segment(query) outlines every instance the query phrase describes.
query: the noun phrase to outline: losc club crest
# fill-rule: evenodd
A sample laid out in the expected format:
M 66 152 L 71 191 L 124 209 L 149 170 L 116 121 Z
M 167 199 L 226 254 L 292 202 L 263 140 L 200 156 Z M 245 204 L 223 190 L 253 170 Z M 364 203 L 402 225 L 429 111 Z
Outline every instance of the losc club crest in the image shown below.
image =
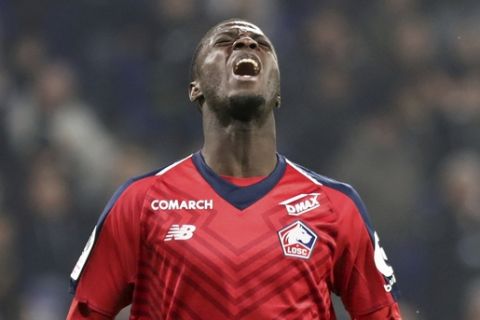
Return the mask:
M 298 258 L 305 259 L 309 259 L 314 248 L 318 236 L 309 228 L 305 224 L 300 221 L 296 221 L 280 230 L 278 234 L 282 247 L 285 256 Z

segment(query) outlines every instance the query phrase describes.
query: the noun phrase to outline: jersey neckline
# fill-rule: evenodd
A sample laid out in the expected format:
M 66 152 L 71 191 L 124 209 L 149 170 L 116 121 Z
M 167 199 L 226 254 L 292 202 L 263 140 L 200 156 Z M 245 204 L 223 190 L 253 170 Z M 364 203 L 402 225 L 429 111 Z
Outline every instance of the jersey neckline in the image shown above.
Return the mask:
M 277 153 L 277 163 L 273 171 L 267 176 L 259 182 L 246 186 L 237 186 L 224 179 L 218 175 L 207 165 L 203 156 L 200 151 L 198 151 L 192 155 L 192 161 L 200 174 L 213 189 L 225 200 L 233 206 L 240 210 L 244 210 L 259 200 L 275 187 L 275 186 L 283 176 L 286 168 L 286 162 L 284 157 Z

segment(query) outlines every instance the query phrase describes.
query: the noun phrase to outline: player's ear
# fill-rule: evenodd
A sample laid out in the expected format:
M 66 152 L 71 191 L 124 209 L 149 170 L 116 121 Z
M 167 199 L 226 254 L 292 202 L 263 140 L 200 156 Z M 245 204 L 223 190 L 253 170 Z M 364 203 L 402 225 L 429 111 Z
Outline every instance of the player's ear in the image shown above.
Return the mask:
M 276 97 L 275 107 L 278 108 L 280 107 L 281 103 L 281 97 L 279 93 Z
M 191 82 L 190 81 L 189 90 L 189 98 L 191 102 L 193 102 L 198 101 L 199 103 L 202 101 L 203 95 L 202 91 L 201 91 L 199 83 L 195 80 Z

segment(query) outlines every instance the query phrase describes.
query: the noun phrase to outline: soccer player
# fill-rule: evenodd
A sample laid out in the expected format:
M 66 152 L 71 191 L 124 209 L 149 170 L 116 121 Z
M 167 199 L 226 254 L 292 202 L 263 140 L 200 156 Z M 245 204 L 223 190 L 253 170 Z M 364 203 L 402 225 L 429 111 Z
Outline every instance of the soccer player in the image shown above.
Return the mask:
M 199 44 L 194 56 L 189 95 L 192 102 L 198 103 L 203 119 L 204 145 L 200 151 L 164 168 L 128 181 L 115 193 L 102 214 L 71 276 L 72 286 L 75 294 L 67 319 L 111 319 L 124 307 L 131 304 L 131 319 L 335 319 L 330 293 L 338 294 L 353 319 L 401 319 L 395 297 L 395 277 L 368 217 L 365 207 L 356 192 L 350 186 L 319 175 L 288 160 L 276 151 L 274 110 L 280 105 L 280 75 L 277 57 L 272 43 L 256 25 L 243 20 L 234 19 L 222 22 L 209 30 Z

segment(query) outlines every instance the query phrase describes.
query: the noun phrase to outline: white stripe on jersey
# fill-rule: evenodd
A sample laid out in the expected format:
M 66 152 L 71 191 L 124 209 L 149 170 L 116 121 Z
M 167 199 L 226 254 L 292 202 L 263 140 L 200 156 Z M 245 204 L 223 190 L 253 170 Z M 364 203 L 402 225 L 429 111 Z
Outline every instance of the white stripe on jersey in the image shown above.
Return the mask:
M 289 160 L 287 159 L 285 159 L 288 164 L 290 165 L 300 173 L 311 181 L 315 184 L 320 186 L 323 185 L 322 183 L 313 178 L 306 172 L 295 164 Z
M 168 171 L 182 162 L 192 157 L 192 154 L 190 154 L 190 155 L 182 159 L 177 161 L 170 165 L 164 168 L 157 173 L 156 172 L 155 176 L 159 176 L 162 175 Z
M 97 226 L 95 226 L 92 233 L 89 238 L 83 250 L 81 255 L 78 260 L 70 276 L 74 281 L 77 281 L 80 275 L 89 256 L 95 242 L 96 238 L 96 234 Z

